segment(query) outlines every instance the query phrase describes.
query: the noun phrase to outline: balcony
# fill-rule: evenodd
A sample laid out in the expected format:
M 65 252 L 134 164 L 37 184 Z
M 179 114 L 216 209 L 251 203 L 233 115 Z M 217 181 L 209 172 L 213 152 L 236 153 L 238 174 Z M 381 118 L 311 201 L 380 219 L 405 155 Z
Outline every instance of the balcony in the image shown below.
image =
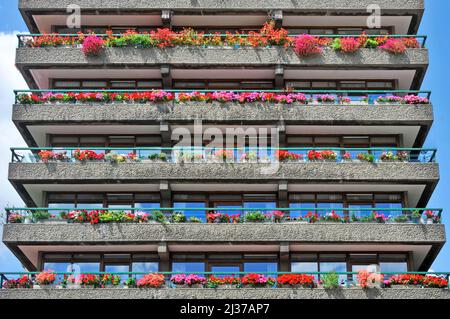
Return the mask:
M 325 5 L 322 1 L 301 1 L 295 2 L 284 0 L 275 3 L 264 0 L 255 0 L 243 2 L 231 0 L 218 4 L 214 1 L 202 0 L 194 3 L 188 0 L 139 2 L 131 0 L 107 2 L 94 1 L 77 1 L 81 8 L 82 18 L 82 24 L 95 26 L 106 25 L 148 26 L 149 23 L 156 26 L 167 25 L 170 20 L 173 26 L 212 25 L 216 26 L 245 25 L 261 25 L 274 10 L 283 10 L 283 15 L 277 19 L 282 19 L 283 26 L 313 25 L 318 20 L 318 26 L 359 26 L 366 25 L 367 11 L 367 6 L 373 4 L 368 0 L 350 3 L 342 0 L 335 0 Z M 29 29 L 33 32 L 52 32 L 52 25 L 65 25 L 67 16 L 66 10 L 70 2 L 63 0 L 48 1 L 36 0 L 20 0 L 19 7 Z M 417 0 L 405 2 L 400 0 L 390 1 L 384 0 L 376 2 L 382 7 L 383 26 L 395 25 L 395 30 L 400 30 L 406 33 L 413 33 L 417 31 L 424 9 L 423 0 Z M 174 13 L 172 17 L 162 15 L 163 10 L 170 10 Z
M 274 79 L 279 82 L 291 79 L 307 79 L 340 77 L 354 80 L 369 76 L 374 79 L 397 79 L 399 89 L 406 90 L 419 88 L 428 65 L 428 52 L 424 47 L 426 36 L 394 35 L 388 37 L 393 41 L 407 41 L 403 51 L 399 54 L 390 53 L 380 44 L 365 44 L 349 54 L 331 45 L 345 36 L 333 35 L 315 37 L 321 53 L 305 56 L 297 54 L 294 49 L 294 38 L 287 36 L 281 41 L 274 42 L 268 46 L 261 44 L 267 40 L 265 35 L 254 35 L 245 34 L 232 36 L 221 34 L 197 35 L 187 40 L 184 33 L 172 35 L 133 35 L 121 34 L 96 36 L 100 50 L 86 56 L 83 52 L 83 38 L 78 35 L 19 35 L 19 46 L 16 57 L 16 64 L 31 87 L 35 89 L 47 89 L 51 79 L 60 77 L 69 78 L 109 78 L 120 68 L 122 78 L 138 78 L 141 71 L 156 79 L 162 79 L 165 88 L 170 88 L 174 79 L 222 79 L 230 78 L 230 72 L 240 79 Z M 376 42 L 374 35 L 367 38 Z M 168 42 L 160 40 L 168 36 Z
M 425 206 L 439 179 L 438 166 L 435 162 L 435 150 L 419 149 L 374 148 L 370 149 L 322 149 L 300 148 L 276 149 L 245 150 L 241 149 L 196 149 L 150 148 L 127 148 L 123 149 L 103 148 L 88 149 L 84 148 L 20 148 L 12 149 L 12 162 L 9 167 L 9 180 L 17 189 L 29 206 L 41 202 L 42 191 L 50 191 L 51 185 L 58 185 L 58 190 L 63 191 L 65 187 L 72 189 L 94 187 L 98 190 L 105 187 L 109 189 L 125 187 L 130 191 L 135 187 L 146 185 L 147 189 L 159 190 L 161 184 L 168 183 L 165 187 L 172 187 L 178 191 L 195 190 L 208 184 L 208 191 L 214 191 L 233 185 L 235 191 L 252 190 L 279 191 L 280 184 L 287 183 L 288 191 L 312 190 L 320 185 L 327 185 L 328 190 L 357 185 L 358 191 L 371 190 L 382 186 L 384 191 L 403 191 L 411 192 L 411 206 Z
M 373 127 L 365 130 L 377 130 L 381 133 L 395 130 L 396 133 L 402 132 L 405 145 L 415 147 L 422 145 L 433 121 L 433 111 L 429 100 L 431 91 L 331 91 L 327 90 L 281 91 L 274 90 L 264 91 L 241 90 L 235 91 L 189 91 L 169 90 L 165 91 L 125 90 L 16 90 L 16 102 L 13 108 L 13 121 L 16 125 L 30 146 L 39 146 L 48 134 L 60 127 L 64 126 L 68 134 L 82 126 L 85 132 L 97 131 L 107 134 L 110 127 L 118 124 L 132 126 L 153 126 L 159 131 L 161 120 L 174 126 L 200 120 L 207 124 L 238 125 L 244 121 L 249 125 L 276 125 L 283 122 L 288 133 L 300 126 L 339 126 L 344 130 L 357 129 L 359 134 L 365 134 L 362 124 Z
M 314 299 L 318 298 L 323 299 L 335 298 L 340 299 L 446 299 L 450 298 L 448 287 L 449 273 L 366 273 L 374 279 L 374 283 L 368 284 L 363 278 L 362 274 L 354 272 L 340 272 L 336 274 L 336 281 L 330 280 L 324 285 L 316 280 L 331 275 L 327 273 L 260 273 L 256 274 L 242 273 L 199 273 L 187 274 L 163 272 L 154 274 L 134 273 L 86 273 L 78 274 L 70 272 L 62 273 L 50 273 L 1 273 L 0 277 L 4 288 L 0 290 L 0 298 L 5 299 L 92 299 L 100 298 L 129 299 L 246 299 Z M 48 280 L 54 278 L 51 283 L 43 285 L 41 279 L 44 274 Z M 420 281 L 413 285 L 408 285 L 409 280 L 414 277 Z M 265 284 L 255 283 L 254 277 L 263 278 Z M 287 285 L 283 283 L 294 281 L 299 283 L 292 285 Z M 194 284 L 189 285 L 184 284 L 188 278 Z M 343 284 L 338 280 L 345 278 Z

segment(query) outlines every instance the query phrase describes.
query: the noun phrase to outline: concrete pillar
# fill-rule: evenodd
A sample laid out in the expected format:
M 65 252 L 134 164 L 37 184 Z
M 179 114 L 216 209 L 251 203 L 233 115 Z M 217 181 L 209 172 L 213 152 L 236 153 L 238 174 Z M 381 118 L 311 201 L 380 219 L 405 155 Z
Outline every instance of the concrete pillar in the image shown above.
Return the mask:
M 167 208 L 172 206 L 171 194 L 172 196 L 170 184 L 168 181 L 161 181 L 159 186 L 161 199 L 161 207 L 163 207 Z
M 285 85 L 284 80 L 284 67 L 281 65 L 277 65 L 275 69 L 275 88 L 280 90 L 284 89 Z
M 277 127 L 278 137 L 278 144 L 280 148 L 282 148 L 286 147 L 287 144 L 286 129 L 284 122 L 280 122 Z
M 290 259 L 289 243 L 285 242 L 281 242 L 283 243 L 280 243 L 280 253 L 279 251 L 280 256 L 280 260 L 279 265 L 280 269 L 278 270 L 281 272 L 288 272 L 291 270 Z
M 278 28 L 282 28 L 283 24 L 283 11 L 281 10 L 271 10 L 269 14 L 270 19 L 274 21 L 275 23 L 275 27 Z
M 278 204 L 279 208 L 288 208 L 288 182 L 286 181 L 280 181 L 278 185 Z
M 162 65 L 160 69 L 161 73 L 163 89 L 171 89 L 172 87 L 172 81 L 171 70 L 169 65 Z
M 167 244 L 168 243 L 162 242 L 158 244 L 157 252 L 160 258 L 159 269 L 160 272 L 169 272 L 171 267 L 170 262 L 170 253 Z
M 173 14 L 171 10 L 162 10 L 161 15 L 162 23 L 164 28 L 168 28 L 171 29 L 172 25 L 171 24 L 172 13 Z

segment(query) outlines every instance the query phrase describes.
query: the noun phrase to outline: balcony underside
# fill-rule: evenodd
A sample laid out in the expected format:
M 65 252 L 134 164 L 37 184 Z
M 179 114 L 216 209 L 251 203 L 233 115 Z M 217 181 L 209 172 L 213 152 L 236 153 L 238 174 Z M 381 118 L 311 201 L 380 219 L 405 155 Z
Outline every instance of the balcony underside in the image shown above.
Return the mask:
M 358 26 L 366 25 L 367 6 L 373 3 L 368 0 L 353 2 L 341 0 L 324 3 L 323 1 L 292 1 L 284 0 L 275 2 L 264 0 L 241 1 L 231 0 L 218 3 L 214 1 L 203 0 L 194 2 L 185 0 L 158 1 L 144 2 L 132 0 L 114 0 L 107 3 L 98 0 L 90 1 L 76 1 L 81 8 L 82 16 L 82 25 L 112 25 L 111 21 L 118 25 L 133 25 L 141 23 L 148 26 L 150 20 L 153 25 L 162 26 L 161 10 L 168 9 L 173 10 L 172 25 L 177 26 L 210 25 L 261 25 L 267 20 L 268 14 L 271 10 L 283 10 L 283 27 L 293 23 L 289 17 L 302 16 L 303 20 L 309 16 L 314 16 L 314 21 L 321 20 L 321 16 L 325 17 L 319 26 L 330 25 L 330 20 L 342 18 L 347 22 L 340 25 L 351 26 L 348 21 L 358 20 Z M 31 32 L 51 32 L 51 25 L 65 25 L 67 16 L 66 9 L 71 2 L 67 0 L 44 1 L 40 0 L 29 1 L 21 0 L 19 6 L 21 12 Z M 423 0 L 408 1 L 407 6 L 404 1 L 397 0 L 393 1 L 384 0 L 376 2 L 381 6 L 383 16 L 382 23 L 387 19 L 392 20 L 397 23 L 390 22 L 389 25 L 395 24 L 397 32 L 401 30 L 403 34 L 416 32 L 423 14 L 424 8 Z M 302 21 L 293 25 L 314 25 L 309 22 Z M 241 22 L 232 20 L 241 17 L 245 20 Z M 91 23 L 92 15 L 98 23 Z M 142 22 L 136 18 L 145 16 Z
M 161 253 L 159 246 L 164 245 L 163 253 L 202 252 L 234 252 L 277 253 L 289 251 L 290 253 L 321 252 L 412 252 L 412 269 L 427 270 L 439 252 L 445 242 L 445 230 L 443 225 L 381 224 L 322 224 L 302 224 L 294 223 L 272 224 L 195 224 L 165 224 L 106 224 L 94 226 L 87 224 L 10 224 L 4 226 L 3 241 L 30 270 L 39 266 L 39 254 L 53 252 L 122 252 L 147 252 Z
M 354 288 L 333 290 L 333 289 L 328 290 L 319 288 L 311 289 L 277 289 L 269 288 L 247 289 L 223 289 L 219 291 L 212 289 L 197 289 L 193 288 L 183 289 L 178 289 L 165 288 L 161 289 L 55 289 L 51 290 L 35 289 L 16 289 L 0 290 L 0 299 L 118 299 L 187 299 L 191 300 L 200 299 L 238 299 L 242 300 L 255 299 L 297 299 L 301 300 L 310 299 L 423 299 L 450 299 L 450 292 L 446 289 L 435 289 L 431 288 L 425 289 L 420 288 L 416 289 L 408 288 L 404 289 L 382 288 L 363 289 L 359 288 Z
M 344 134 L 356 129 L 358 134 L 383 134 L 395 128 L 397 134 L 402 130 L 404 147 L 422 147 L 433 120 L 433 111 L 431 105 L 318 105 L 311 106 L 297 105 L 278 105 L 259 103 L 254 104 L 186 103 L 175 104 L 169 103 L 157 104 L 80 104 L 66 105 L 62 104 L 34 105 L 14 105 L 13 110 L 13 120 L 29 146 L 43 146 L 47 135 L 51 134 L 61 126 L 65 127 L 65 134 L 74 134 L 82 125 L 85 133 L 98 131 L 104 134 L 114 131 L 114 126 L 121 125 L 129 134 L 133 133 L 133 126 L 138 133 L 143 125 L 150 131 L 150 126 L 154 126 L 157 134 L 159 129 L 159 125 L 162 120 L 171 126 L 192 124 L 194 120 L 202 120 L 205 126 L 213 124 L 222 125 L 238 125 L 244 122 L 248 125 L 267 125 L 271 126 L 283 123 L 286 127 L 287 135 L 294 131 L 299 135 L 298 128 L 308 126 L 308 132 L 314 127 L 327 126 L 332 127 L 334 132 L 340 131 Z
M 187 164 L 157 163 L 124 163 L 117 165 L 106 163 L 12 163 L 9 168 L 9 179 L 26 203 L 31 206 L 42 205 L 44 191 L 102 191 L 159 191 L 161 183 L 167 184 L 168 189 L 174 191 L 238 191 L 277 192 L 281 184 L 287 183 L 289 192 L 334 191 L 384 191 L 407 192 L 410 206 L 414 207 L 418 206 L 425 207 L 439 179 L 438 165 L 434 163 L 314 163 L 280 164 L 279 169 L 271 170 L 269 164 L 223 164 L 191 163 Z
M 419 89 L 428 65 L 428 51 L 424 49 L 408 49 L 405 54 L 395 55 L 375 49 L 361 49 L 355 54 L 342 54 L 326 48 L 321 55 L 300 58 L 292 49 L 276 48 L 205 48 L 180 46 L 179 47 L 160 49 L 108 48 L 98 57 L 86 57 L 79 48 L 34 48 L 24 47 L 17 49 L 16 64 L 31 88 L 48 88 L 50 79 L 59 78 L 102 78 L 111 78 L 119 68 L 123 77 L 133 78 L 145 68 L 145 77 L 162 78 L 160 66 L 167 65 L 171 67 L 170 75 L 172 79 L 238 78 L 275 79 L 275 66 L 284 65 L 284 79 L 301 79 L 306 77 L 310 79 L 335 77 L 357 79 L 357 78 L 394 79 L 398 81 L 399 89 Z

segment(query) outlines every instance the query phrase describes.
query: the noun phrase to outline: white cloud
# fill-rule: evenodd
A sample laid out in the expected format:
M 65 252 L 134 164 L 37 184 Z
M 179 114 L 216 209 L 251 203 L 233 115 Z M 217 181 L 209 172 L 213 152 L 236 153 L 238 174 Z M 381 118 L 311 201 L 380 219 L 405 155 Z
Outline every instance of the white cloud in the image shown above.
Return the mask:
M 17 41 L 16 32 L 13 33 L 0 33 L 0 186 L 0 209 L 3 213 L 4 208 L 8 206 L 23 206 L 23 203 L 18 195 L 7 179 L 8 173 L 8 166 L 11 156 L 9 148 L 13 146 L 26 146 L 26 145 L 15 126 L 12 122 L 11 117 L 12 106 L 14 102 L 14 98 L 13 89 L 23 89 L 27 88 L 26 84 L 21 75 L 15 67 L 15 49 L 17 46 Z M 22 270 L 19 263 L 8 249 L 1 243 L 0 246 L 0 271 L 18 271 Z M 2 232 L 0 231 L 0 237 Z

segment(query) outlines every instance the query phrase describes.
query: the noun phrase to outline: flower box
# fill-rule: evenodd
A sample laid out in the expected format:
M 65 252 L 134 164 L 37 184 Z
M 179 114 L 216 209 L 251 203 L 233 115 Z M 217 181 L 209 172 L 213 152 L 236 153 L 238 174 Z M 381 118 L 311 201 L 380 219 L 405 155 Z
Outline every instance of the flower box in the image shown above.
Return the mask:
M 422 288 L 422 286 L 420 285 L 401 284 L 394 284 L 396 285 L 391 285 L 391 288 L 394 289 L 415 289 Z
M 217 289 L 236 289 L 237 287 L 237 285 L 235 284 L 222 284 L 224 285 L 219 285 L 216 287 L 214 288 Z
M 35 284 L 33 287 L 33 289 L 54 289 L 56 286 L 53 284 Z

